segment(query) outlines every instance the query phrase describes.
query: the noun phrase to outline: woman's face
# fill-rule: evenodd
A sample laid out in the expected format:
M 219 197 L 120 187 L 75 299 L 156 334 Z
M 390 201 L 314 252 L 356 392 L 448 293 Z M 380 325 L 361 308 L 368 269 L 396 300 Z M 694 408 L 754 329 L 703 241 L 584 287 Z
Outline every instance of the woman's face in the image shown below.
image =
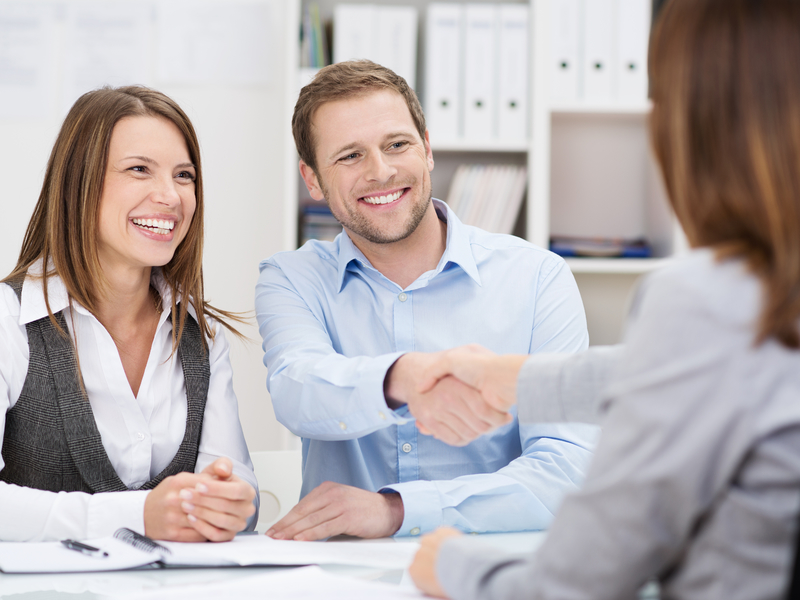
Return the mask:
M 139 116 L 123 118 L 114 126 L 110 141 L 108 160 L 99 207 L 99 238 L 98 248 L 101 265 L 107 274 L 121 270 L 137 270 L 167 264 L 172 258 L 177 247 L 187 234 L 196 206 L 195 187 L 196 169 L 192 163 L 182 132 L 170 121 L 160 117 Z

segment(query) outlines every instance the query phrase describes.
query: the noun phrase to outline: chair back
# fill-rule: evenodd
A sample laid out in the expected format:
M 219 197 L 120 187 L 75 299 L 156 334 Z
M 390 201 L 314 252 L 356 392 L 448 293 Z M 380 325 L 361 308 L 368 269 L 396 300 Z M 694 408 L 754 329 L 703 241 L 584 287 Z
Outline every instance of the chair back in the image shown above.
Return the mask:
M 300 449 L 286 451 L 264 451 L 254 452 L 250 454 L 258 484 L 261 497 L 261 510 L 256 528 L 258 532 L 263 533 L 274 523 L 286 515 L 299 500 L 302 483 L 302 457 Z M 274 506 L 277 502 L 278 511 L 275 515 Z

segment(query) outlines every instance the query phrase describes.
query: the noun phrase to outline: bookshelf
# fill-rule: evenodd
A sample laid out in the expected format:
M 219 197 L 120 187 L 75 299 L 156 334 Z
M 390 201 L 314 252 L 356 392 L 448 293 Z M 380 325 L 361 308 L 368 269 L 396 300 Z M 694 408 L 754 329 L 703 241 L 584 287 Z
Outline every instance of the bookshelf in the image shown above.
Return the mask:
M 664 264 L 669 257 L 685 248 L 685 241 L 667 206 L 660 179 L 649 149 L 647 123 L 650 107 L 648 102 L 592 104 L 576 102 L 554 105 L 549 96 L 550 18 L 551 0 L 517 0 L 530 8 L 529 102 L 530 106 L 528 140 L 514 142 L 494 141 L 476 143 L 468 140 L 437 138 L 437 131 L 430 132 L 436 166 L 432 174 L 433 195 L 445 199 L 458 164 L 469 163 L 528 165 L 528 190 L 514 233 L 542 247 L 548 247 L 551 235 L 572 235 L 606 237 L 646 237 L 653 247 L 653 259 L 572 258 L 567 261 L 580 287 L 587 313 L 592 343 L 613 343 L 619 340 L 629 295 L 640 276 Z M 416 88 L 424 105 L 426 7 L 431 3 L 426 0 L 391 0 L 384 3 L 413 6 L 418 9 L 420 22 Z M 317 3 L 323 23 L 332 19 L 335 0 L 321 0 Z M 289 201 L 297 215 L 297 192 Z M 300 0 L 297 10 L 298 16 L 309 0 Z M 352 4 L 370 4 L 365 0 L 347 0 Z

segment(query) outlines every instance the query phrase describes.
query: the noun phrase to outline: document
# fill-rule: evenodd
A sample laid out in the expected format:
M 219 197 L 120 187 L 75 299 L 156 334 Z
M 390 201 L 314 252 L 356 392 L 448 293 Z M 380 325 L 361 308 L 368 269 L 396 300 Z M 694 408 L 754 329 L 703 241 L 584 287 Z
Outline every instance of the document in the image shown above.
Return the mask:
M 68 549 L 60 542 L 26 543 L 0 543 L 0 570 L 6 573 L 54 573 L 122 570 L 150 565 L 161 567 L 216 567 L 333 564 L 355 565 L 391 569 L 404 569 L 409 565 L 419 545 L 414 542 L 378 541 L 372 542 L 304 542 L 275 540 L 263 535 L 242 535 L 227 543 L 201 543 L 153 542 L 149 540 L 143 544 L 127 541 L 118 537 L 109 537 L 84 541 L 89 545 L 97 548 L 102 552 L 91 555 Z

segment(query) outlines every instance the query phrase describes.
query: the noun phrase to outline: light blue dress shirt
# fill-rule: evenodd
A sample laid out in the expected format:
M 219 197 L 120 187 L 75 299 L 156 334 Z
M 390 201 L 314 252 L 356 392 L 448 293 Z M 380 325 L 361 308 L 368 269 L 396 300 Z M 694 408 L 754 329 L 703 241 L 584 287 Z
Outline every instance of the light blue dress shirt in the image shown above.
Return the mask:
M 439 218 L 447 222 L 447 247 L 437 266 L 403 289 L 377 271 L 344 232 L 332 242 L 310 241 L 297 251 L 279 253 L 261 263 L 256 293 L 256 312 L 269 374 L 267 383 L 278 420 L 303 439 L 303 496 L 326 480 L 374 491 L 400 492 L 406 517 L 397 535 L 413 535 L 447 525 L 474 532 L 534 530 L 547 527 L 564 494 L 578 488 L 587 468 L 597 430 L 594 426 L 574 424 L 519 424 L 518 420 L 459 449 L 420 434 L 406 406 L 394 411 L 386 407 L 383 388 L 387 370 L 404 352 L 432 352 L 476 342 L 499 353 L 576 352 L 589 346 L 585 315 L 575 280 L 562 258 L 513 236 L 491 234 L 462 224 L 443 202 L 434 200 Z

